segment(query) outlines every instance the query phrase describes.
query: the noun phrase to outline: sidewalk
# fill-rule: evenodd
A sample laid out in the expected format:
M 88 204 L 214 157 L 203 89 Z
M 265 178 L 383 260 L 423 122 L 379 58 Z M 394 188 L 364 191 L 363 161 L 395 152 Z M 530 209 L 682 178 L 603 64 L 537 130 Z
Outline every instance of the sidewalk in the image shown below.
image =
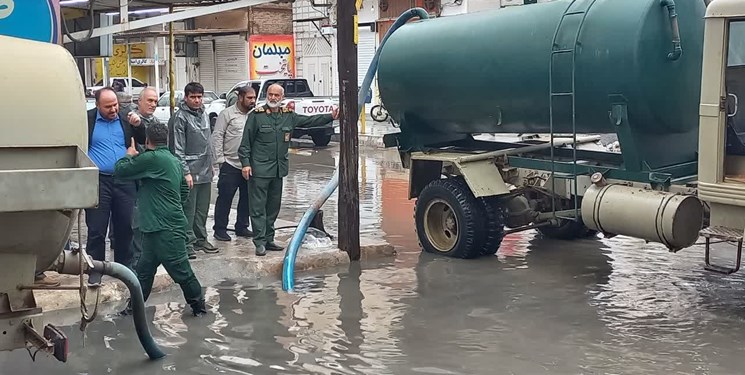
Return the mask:
M 210 254 L 198 252 L 197 259 L 189 260 L 203 287 L 214 285 L 225 279 L 240 279 L 270 277 L 281 278 L 283 260 L 285 252 L 267 252 L 267 256 L 259 257 L 254 254 L 255 249 L 250 238 L 239 238 L 230 233 L 234 240 L 230 242 L 220 242 L 211 237 L 214 207 L 212 205 L 207 222 L 207 227 L 210 234 L 209 240 L 220 249 L 220 253 Z M 320 248 L 309 248 L 306 243 L 299 250 L 295 265 L 296 274 L 309 270 L 348 264 L 349 260 L 347 254 L 338 249 L 335 241 L 331 246 Z M 79 307 L 80 300 L 78 291 L 60 291 L 40 290 L 35 292 L 36 302 L 45 312 Z M 395 256 L 395 252 L 392 246 L 380 240 L 361 238 L 361 261 L 365 260 Z M 102 281 L 100 303 L 125 300 L 129 295 L 126 287 L 116 279 L 104 277 Z M 177 287 L 161 265 L 158 270 L 152 290 L 153 294 Z M 69 275 L 58 275 L 63 286 L 79 286 L 79 277 Z M 90 289 L 87 296 L 87 303 L 92 305 L 95 301 L 96 292 Z M 280 220 L 276 224 L 277 228 L 298 224 Z M 286 238 L 278 238 L 278 243 L 286 247 L 287 243 L 281 242 Z M 108 250 L 107 260 L 113 259 L 113 254 Z M 235 210 L 231 210 L 231 224 L 235 215 Z M 291 236 L 292 231 L 283 231 L 287 233 Z

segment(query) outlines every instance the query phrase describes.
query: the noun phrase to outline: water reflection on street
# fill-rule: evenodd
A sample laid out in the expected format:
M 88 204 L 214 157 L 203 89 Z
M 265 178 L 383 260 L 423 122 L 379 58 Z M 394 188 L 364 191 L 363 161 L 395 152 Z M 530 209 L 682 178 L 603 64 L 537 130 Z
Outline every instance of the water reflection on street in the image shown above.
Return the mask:
M 176 291 L 155 297 L 148 311 L 155 337 L 169 355 L 162 361 L 148 362 L 135 336 L 131 319 L 110 317 L 89 327 L 84 348 L 74 315 L 58 317 L 72 340 L 70 363 L 61 364 L 41 355 L 33 364 L 24 350 L 0 354 L 1 373 L 106 374 L 568 374 L 741 374 L 744 363 L 740 352 L 745 343 L 745 279 L 739 274 L 721 276 L 704 272 L 700 246 L 673 255 L 660 246 L 629 238 L 591 239 L 569 242 L 546 240 L 531 231 L 508 236 L 496 256 L 470 261 L 449 259 L 420 253 L 413 228 L 413 201 L 407 200 L 407 175 L 398 162 L 396 152 L 367 152 L 360 162 L 362 231 L 367 235 L 383 237 L 400 251 L 395 260 L 298 274 L 298 292 L 285 294 L 277 280 L 227 280 L 206 290 L 212 314 L 203 319 L 192 318 L 182 304 L 166 302 L 183 300 Z M 333 173 L 338 152 L 331 150 L 298 149 L 293 157 L 291 175 L 286 179 L 282 218 L 296 222 Z M 336 193 L 324 207 L 327 230 L 336 233 Z

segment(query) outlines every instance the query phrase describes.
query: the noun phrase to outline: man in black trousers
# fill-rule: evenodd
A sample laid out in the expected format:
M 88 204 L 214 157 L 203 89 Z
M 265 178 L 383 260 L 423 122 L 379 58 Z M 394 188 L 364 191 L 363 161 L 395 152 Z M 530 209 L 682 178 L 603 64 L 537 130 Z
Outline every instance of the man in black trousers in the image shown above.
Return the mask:
M 87 252 L 94 260 L 105 261 L 105 241 L 110 219 L 116 243 L 114 261 L 130 267 L 132 258 L 132 217 L 136 194 L 135 182 L 121 180 L 113 178 L 115 162 L 126 155 L 127 149 L 133 139 L 140 144 L 144 144 L 146 136 L 144 126 L 140 126 L 142 121 L 135 113 L 120 111 L 116 93 L 112 88 L 106 87 L 95 92 L 96 108 L 88 111 L 89 156 L 99 169 L 99 202 L 97 208 L 86 209 L 86 224 L 88 229 Z M 89 278 L 89 284 L 100 284 L 100 278 L 93 279 Z

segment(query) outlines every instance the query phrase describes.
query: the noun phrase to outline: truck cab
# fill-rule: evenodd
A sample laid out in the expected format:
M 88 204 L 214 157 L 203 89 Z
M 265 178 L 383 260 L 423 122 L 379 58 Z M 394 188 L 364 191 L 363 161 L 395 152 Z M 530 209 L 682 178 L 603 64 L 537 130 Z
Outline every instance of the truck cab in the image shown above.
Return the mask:
M 745 225 L 745 109 L 742 105 L 745 98 L 745 2 L 738 0 L 717 0 L 710 3 L 706 12 L 700 114 L 699 139 L 698 196 L 710 208 L 710 226 L 700 233 L 707 239 L 707 268 L 724 273 L 732 273 L 739 269 Z M 727 268 L 709 265 L 709 239 L 718 239 L 738 243 L 736 268 Z

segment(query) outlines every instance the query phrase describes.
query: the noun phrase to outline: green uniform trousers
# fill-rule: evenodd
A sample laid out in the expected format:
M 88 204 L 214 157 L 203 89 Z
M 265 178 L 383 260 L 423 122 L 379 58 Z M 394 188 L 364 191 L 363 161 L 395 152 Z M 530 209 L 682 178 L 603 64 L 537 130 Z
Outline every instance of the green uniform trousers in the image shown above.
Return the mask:
M 283 178 L 268 178 L 250 177 L 248 181 L 249 185 L 249 211 L 253 233 L 253 244 L 258 247 L 274 240 L 275 230 L 274 225 L 280 211 L 283 188 Z
M 203 301 L 202 288 L 190 265 L 186 251 L 185 236 L 182 231 L 166 230 L 157 232 L 143 233 L 143 251 L 137 263 L 137 276 L 142 287 L 144 300 L 148 299 L 158 267 L 161 263 L 169 275 L 182 289 L 186 301 L 191 307 L 198 306 Z
M 184 208 L 188 223 L 186 230 L 188 248 L 193 248 L 196 242 L 197 246 L 201 242 L 206 241 L 207 237 L 206 222 L 208 214 L 210 203 L 212 187 L 211 183 L 205 183 L 203 184 L 194 184 L 190 191 L 186 204 Z

